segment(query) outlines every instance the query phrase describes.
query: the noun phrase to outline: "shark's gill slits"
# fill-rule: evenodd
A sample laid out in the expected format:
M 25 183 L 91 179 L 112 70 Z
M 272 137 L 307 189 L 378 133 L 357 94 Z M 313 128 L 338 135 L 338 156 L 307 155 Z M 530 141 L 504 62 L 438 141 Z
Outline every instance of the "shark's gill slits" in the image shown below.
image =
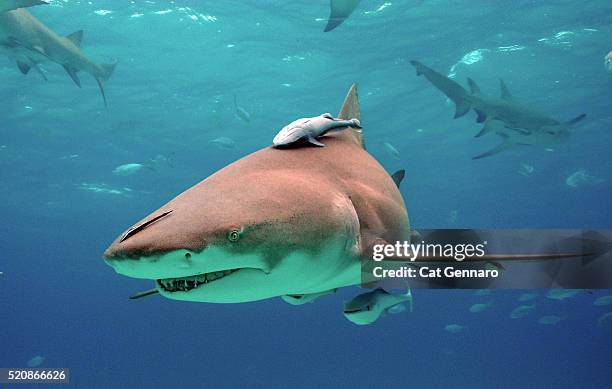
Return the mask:
M 228 270 L 206 273 L 188 277 L 177 278 L 159 279 L 157 281 L 158 286 L 166 292 L 187 291 L 194 289 L 201 285 L 215 281 L 225 277 L 241 269 L 231 269 Z
M 120 242 L 122 242 L 136 234 L 152 224 L 167 216 L 168 215 L 174 211 L 170 210 L 159 215 L 135 227 L 131 228 L 121 237 Z

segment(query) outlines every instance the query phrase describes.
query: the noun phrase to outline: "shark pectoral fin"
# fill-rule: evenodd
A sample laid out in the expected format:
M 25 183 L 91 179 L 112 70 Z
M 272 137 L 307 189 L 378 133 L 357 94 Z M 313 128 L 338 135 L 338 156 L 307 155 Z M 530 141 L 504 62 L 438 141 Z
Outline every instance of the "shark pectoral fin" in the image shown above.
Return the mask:
M 483 123 L 487 118 L 486 114 L 485 114 L 481 111 L 477 109 L 475 109 L 475 111 L 477 115 L 477 123 Z
M 398 188 L 400 188 L 400 185 L 405 175 L 405 170 L 403 169 L 401 169 L 392 174 L 391 177 Z
M 505 100 L 512 100 L 512 96 L 504 81 L 502 80 L 504 79 L 500 79 L 500 86 L 501 94 L 501 98 Z
M 17 61 L 17 65 L 22 74 L 27 75 L 31 68 L 29 65 L 23 62 L 19 61 Z
M 347 19 L 357 6 L 361 0 L 330 0 L 330 13 L 329 17 L 328 22 L 323 32 L 328 32 L 332 30 L 341 24 Z
M 587 115 L 586 114 L 582 114 L 564 123 L 565 126 L 570 126 L 574 125 L 579 122 L 586 118 Z
M 488 119 L 487 121 L 486 119 L 484 126 L 481 130 L 480 132 L 475 135 L 476 138 L 480 137 L 488 133 L 493 132 L 497 132 L 497 130 L 499 130 L 503 129 L 504 125 L 503 121 L 495 119 Z
M 505 150 L 510 147 L 511 147 L 511 143 L 507 141 L 505 141 L 500 144 L 494 148 L 482 154 L 476 156 L 472 158 L 474 160 L 483 158 L 497 154 Z
M 20 8 L 24 8 L 38 5 L 49 4 L 48 2 L 40 0 L 4 0 L 0 2 L 0 13 L 9 11 L 14 10 Z
M 468 113 L 471 107 L 470 101 L 466 100 L 458 100 L 460 101 L 455 101 L 456 105 L 456 109 L 454 117 L 454 119 L 461 117 Z
M 82 41 L 83 37 L 83 30 L 79 30 L 77 31 L 72 33 L 66 36 L 66 40 L 67 39 L 73 43 L 76 47 L 80 48 L 81 46 Z
M 480 89 L 473 79 L 472 79 L 468 77 L 469 78 L 467 78 L 470 89 L 471 94 L 481 94 L 481 90 Z
M 307 137 L 307 142 L 313 145 L 320 147 L 324 147 L 325 145 L 313 137 L 309 137 L 308 139 Z
M 63 65 L 64 68 L 69 75 L 75 83 L 80 89 L 81 85 L 81 84 L 79 79 L 77 75 L 77 69 L 71 68 L 69 66 L 65 65 Z

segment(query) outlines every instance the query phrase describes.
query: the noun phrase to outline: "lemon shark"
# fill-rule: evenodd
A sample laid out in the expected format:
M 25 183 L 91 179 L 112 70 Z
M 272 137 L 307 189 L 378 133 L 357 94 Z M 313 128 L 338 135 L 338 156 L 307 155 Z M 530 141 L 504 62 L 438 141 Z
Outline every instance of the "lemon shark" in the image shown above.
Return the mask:
M 81 85 L 77 72 L 82 71 L 91 74 L 96 80 L 106 106 L 106 98 L 104 90 L 104 84 L 113 73 L 116 64 L 100 64 L 96 63 L 83 54 L 80 47 L 83 36 L 83 31 L 78 31 L 65 37 L 60 36 L 46 26 L 23 7 L 25 7 L 49 3 L 38 0 L 0 0 L 0 46 L 12 60 L 15 60 L 20 71 L 24 74 L 28 74 L 32 67 L 46 79 L 45 75 L 40 69 L 38 64 L 49 61 L 62 65 L 76 85 L 80 87 Z
M 129 277 L 155 280 L 155 289 L 132 295 L 132 299 L 158 293 L 170 299 L 214 303 L 234 303 L 254 301 L 280 296 L 291 302 L 310 301 L 342 287 L 361 284 L 361 261 L 371 259 L 376 245 L 411 240 L 412 235 L 408 215 L 399 187 L 405 173 L 402 169 L 391 176 L 366 150 L 361 129 L 349 127 L 345 130 L 324 135 L 326 147 L 309 147 L 282 149 L 267 147 L 244 157 L 220 170 L 184 192 L 119 235 L 104 253 L 104 260 L 118 273 Z M 344 120 L 361 119 L 357 88 L 354 84 L 348 92 L 338 117 Z M 514 259 L 554 259 L 564 255 L 515 255 Z M 509 259 L 508 255 L 485 256 L 471 259 L 478 262 Z M 416 259 L 420 261 L 456 262 L 448 257 Z
M 568 139 L 570 127 L 584 119 L 587 114 L 582 114 L 567 122 L 560 122 L 517 102 L 511 94 L 503 80 L 500 80 L 501 98 L 495 98 L 484 95 L 478 86 L 472 79 L 468 78 L 470 93 L 458 83 L 417 61 L 410 61 L 416 69 L 418 75 L 422 75 L 456 104 L 456 110 L 454 118 L 458 118 L 468 113 L 473 108 L 477 115 L 477 123 L 484 123 L 484 127 L 475 137 L 479 137 L 488 133 L 494 133 L 502 138 L 502 143 L 491 150 L 472 158 L 479 159 L 496 154 L 512 146 L 519 145 L 536 145 L 547 146 Z

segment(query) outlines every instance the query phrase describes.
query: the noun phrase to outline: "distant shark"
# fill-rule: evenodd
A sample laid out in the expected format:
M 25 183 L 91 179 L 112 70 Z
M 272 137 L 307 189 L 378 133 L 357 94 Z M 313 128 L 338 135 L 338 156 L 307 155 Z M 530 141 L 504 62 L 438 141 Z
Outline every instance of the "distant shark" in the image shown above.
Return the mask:
M 40 0 L 0 0 L 0 46 L 11 59 L 15 60 L 19 69 L 23 74 L 27 74 L 33 68 L 46 79 L 45 75 L 38 66 L 40 63 L 48 61 L 57 63 L 63 66 L 77 86 L 81 86 L 77 73 L 83 71 L 92 75 L 96 80 L 100 89 L 105 105 L 106 105 L 106 98 L 104 90 L 104 84 L 113 73 L 116 64 L 98 64 L 89 59 L 81 52 L 80 47 L 84 31 L 78 31 L 63 38 L 54 32 L 23 8 L 48 3 Z
M 418 75 L 422 75 L 441 91 L 456 104 L 456 112 L 454 118 L 463 117 L 471 108 L 476 112 L 478 124 L 484 122 L 484 127 L 475 137 L 479 137 L 488 133 L 494 133 L 502 138 L 502 143 L 493 149 L 472 158 L 479 159 L 496 154 L 514 145 L 550 145 L 566 139 L 569 135 L 569 128 L 585 118 L 587 114 L 582 114 L 573 119 L 566 122 L 560 122 L 519 103 L 513 98 L 503 80 L 500 80 L 501 90 L 501 98 L 495 98 L 486 96 L 481 93 L 480 89 L 472 79 L 468 78 L 470 93 L 456 82 L 417 61 L 410 61 L 416 69 Z
M 361 260 L 372 259 L 374 245 L 412 240 L 407 210 L 399 190 L 404 170 L 391 175 L 365 150 L 362 130 L 350 127 L 344 131 L 327 134 L 324 139 L 327 147 L 281 149 L 267 147 L 232 163 L 186 191 L 121 234 L 104 253 L 105 260 L 116 272 L 131 277 L 155 280 L 156 288 L 131 297 L 137 298 L 158 293 L 170 299 L 204 302 L 233 303 L 253 301 L 279 296 L 289 296 L 285 299 L 310 301 L 335 289 L 361 283 Z M 354 84 L 350 89 L 338 116 L 342 119 L 361 119 L 357 88 Z M 423 260 L 457 262 L 448 258 L 419 258 Z M 521 259 L 556 258 L 561 256 L 525 256 Z M 477 262 L 488 262 L 492 258 L 473 258 Z M 505 260 L 496 255 L 495 260 Z
M 330 0 L 330 13 L 327 24 L 323 32 L 328 32 L 334 29 L 344 22 L 352 13 L 356 8 L 361 0 Z

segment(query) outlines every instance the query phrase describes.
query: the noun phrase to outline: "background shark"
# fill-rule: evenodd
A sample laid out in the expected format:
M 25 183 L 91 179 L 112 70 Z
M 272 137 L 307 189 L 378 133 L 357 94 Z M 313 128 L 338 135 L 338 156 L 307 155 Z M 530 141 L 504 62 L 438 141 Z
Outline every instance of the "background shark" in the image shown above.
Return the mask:
M 27 74 L 33 68 L 37 71 L 46 79 L 46 77 L 37 65 L 43 62 L 49 61 L 61 64 L 79 88 L 81 85 L 77 73 L 83 71 L 92 75 L 96 79 L 106 106 L 106 100 L 104 89 L 104 84 L 113 73 L 116 64 L 97 64 L 84 55 L 80 49 L 83 34 L 80 30 L 63 38 L 51 30 L 22 7 L 26 7 L 48 3 L 37 0 L 0 0 L 0 46 L 10 58 L 16 61 L 18 67 L 23 74 Z
M 325 136 L 326 147 L 283 149 L 268 147 L 234 162 L 183 193 L 121 235 L 104 253 L 105 259 L 118 273 L 132 277 L 156 280 L 156 290 L 165 297 L 180 300 L 226 303 L 246 302 L 286 295 L 310 295 L 360 283 L 360 257 L 370 257 L 372 244 L 410 240 L 409 220 L 404 202 L 395 181 L 365 149 L 360 131 L 350 128 Z M 357 88 L 352 86 L 339 115 L 341 119 L 360 118 Z
M 483 95 L 477 85 L 472 79 L 468 78 L 470 92 L 454 81 L 417 61 L 410 61 L 416 69 L 418 75 L 422 75 L 426 78 L 456 104 L 455 119 L 464 115 L 473 108 L 477 115 L 477 123 L 484 123 L 484 127 L 475 137 L 479 137 L 487 133 L 494 133 L 502 138 L 502 143 L 493 149 L 472 158 L 477 159 L 493 155 L 513 145 L 549 145 L 566 139 L 569 135 L 569 127 L 577 123 L 586 117 L 586 114 L 582 114 L 567 122 L 559 122 L 515 101 L 504 82 L 500 80 L 501 90 L 501 98 L 494 98 Z

